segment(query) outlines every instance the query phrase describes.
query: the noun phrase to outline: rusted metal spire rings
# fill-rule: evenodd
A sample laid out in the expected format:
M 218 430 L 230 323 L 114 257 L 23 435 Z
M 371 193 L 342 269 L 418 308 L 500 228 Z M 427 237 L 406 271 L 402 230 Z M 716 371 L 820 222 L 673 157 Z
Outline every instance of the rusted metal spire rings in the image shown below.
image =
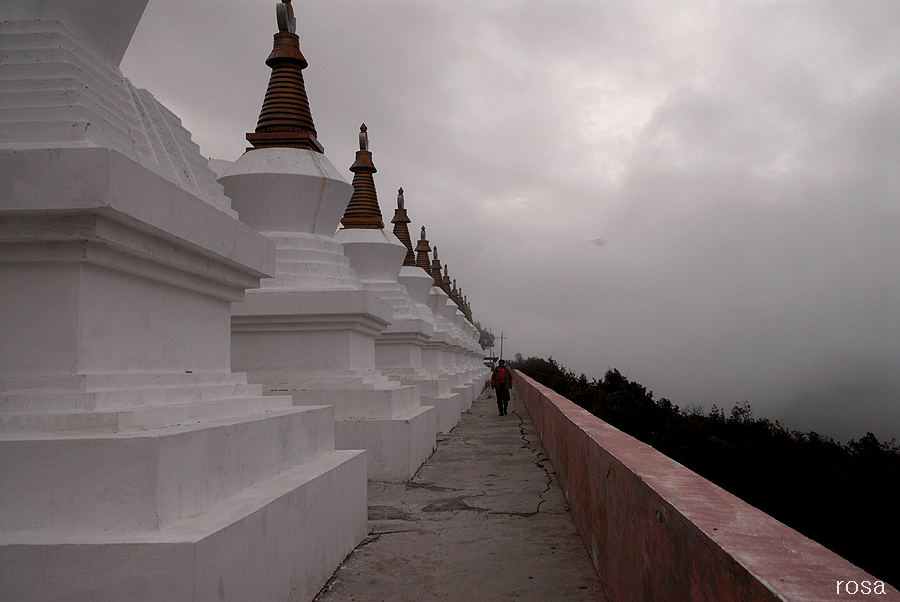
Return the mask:
M 250 150 L 266 148 L 297 148 L 311 150 L 322 153 L 324 149 L 318 140 L 309 105 L 302 71 L 309 65 L 300 50 L 299 37 L 293 32 L 295 21 L 289 1 L 278 5 L 277 18 L 280 31 L 274 35 L 273 49 L 266 61 L 272 71 L 255 132 L 247 134 L 247 139 L 252 145 Z
M 425 227 L 422 225 L 420 238 L 415 249 L 416 255 L 415 265 L 416 265 L 424 270 L 430 275 L 432 274 L 431 266 L 429 261 L 428 254 L 431 250 L 426 235 Z
M 451 281 L 448 274 L 448 264 L 445 263 L 443 268 L 442 287 L 446 294 L 452 298 L 451 290 Z
M 383 229 L 384 225 L 377 197 L 373 175 L 377 171 L 372 160 L 372 154 L 368 149 L 367 127 L 362 123 L 360 130 L 360 149 L 356 154 L 356 160 L 349 170 L 355 174 L 352 181 L 353 193 L 341 222 L 344 228 L 373 229 Z
M 435 284 L 438 288 L 442 288 L 443 284 L 441 275 L 442 269 L 440 261 L 438 255 L 438 248 L 436 245 L 433 249 L 433 257 L 430 272 L 434 280 Z
M 404 259 L 403 266 L 416 266 L 416 259 L 412 247 L 410 235 L 407 224 L 411 221 L 408 217 L 404 204 L 403 188 L 398 189 L 397 206 L 392 222 L 394 224 L 393 233 L 407 248 L 407 253 Z

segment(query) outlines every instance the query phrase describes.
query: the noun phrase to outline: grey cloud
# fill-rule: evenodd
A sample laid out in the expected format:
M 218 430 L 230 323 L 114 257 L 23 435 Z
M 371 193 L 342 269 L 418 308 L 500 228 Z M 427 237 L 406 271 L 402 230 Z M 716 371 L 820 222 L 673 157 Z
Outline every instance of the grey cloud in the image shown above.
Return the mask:
M 869 2 L 467 2 L 315 0 L 296 4 L 311 107 L 328 158 L 349 177 L 360 122 L 368 124 L 382 211 L 391 213 L 397 188 L 403 186 L 413 226 L 423 225 L 475 309 L 477 319 L 510 336 L 507 352 L 554 357 L 578 372 L 598 377 L 614 366 L 675 403 L 729 406 L 747 398 L 758 416 L 766 414 L 835 433 L 848 414 L 840 399 L 859 409 L 854 435 L 899 436 L 900 360 L 900 211 L 898 90 L 900 86 L 900 5 L 892 0 Z M 147 87 L 182 118 L 206 154 L 233 160 L 246 146 L 243 135 L 254 127 L 268 75 L 264 64 L 274 27 L 272 2 L 152 0 L 122 69 L 138 86 Z

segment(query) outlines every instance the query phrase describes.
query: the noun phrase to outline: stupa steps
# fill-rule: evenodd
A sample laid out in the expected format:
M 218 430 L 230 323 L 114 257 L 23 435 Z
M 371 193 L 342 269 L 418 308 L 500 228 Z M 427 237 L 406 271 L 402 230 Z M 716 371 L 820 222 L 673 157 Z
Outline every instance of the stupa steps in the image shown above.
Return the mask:
M 402 386 L 399 382 L 391 379 L 379 370 L 353 369 L 337 369 L 333 370 L 298 370 L 276 371 L 259 371 L 255 373 L 256 382 L 263 383 L 266 391 L 277 394 L 278 391 L 303 390 L 386 389 L 394 389 Z
M 276 243 L 276 257 L 292 257 L 291 253 L 297 253 L 296 257 L 303 257 L 306 252 L 321 252 L 349 266 L 349 258 L 343 254 L 343 246 L 333 239 L 309 233 L 279 232 L 263 231 L 265 236 Z
M 263 392 L 259 386 L 243 383 L 206 383 L 187 385 L 161 384 L 155 387 L 131 387 L 79 390 L 56 388 L 36 388 L 21 391 L 7 390 L 0 394 L 0 412 L 49 412 L 116 411 L 171 406 L 190 403 L 237 399 L 247 399 L 260 396 Z
M 413 337 L 422 331 L 422 323 L 424 322 L 418 315 L 411 312 L 406 312 L 398 311 L 399 315 L 395 317 L 395 322 L 388 326 L 381 334 L 382 339 L 379 343 L 389 341 L 393 338 L 402 339 Z M 431 338 L 430 334 L 427 338 Z
M 247 375 L 243 373 L 216 371 L 187 370 L 176 372 L 113 372 L 35 376 L 10 376 L 0 377 L 0 386 L 5 392 L 20 389 L 51 388 L 58 389 L 76 389 L 82 391 L 101 391 L 125 389 L 148 389 L 233 384 L 247 384 Z
M 212 504 L 201 514 L 164 525 L 158 528 L 126 531 L 105 529 L 84 529 L 62 532 L 58 529 L 31 528 L 0 533 L 0 541 L 5 544 L 19 545 L 26 544 L 43 546 L 134 544 L 153 543 L 195 543 L 204 539 L 224 526 L 234 523 L 255 513 L 288 492 L 296 490 L 304 485 L 328 476 L 329 472 L 355 459 L 364 458 L 364 452 L 357 450 L 333 450 L 319 455 L 314 459 L 261 481 L 219 502 Z M 295 516 L 308 516 L 313 521 L 317 520 L 315 513 L 295 512 Z
M 231 215 L 236 216 L 209 166 L 178 117 L 155 100 L 149 92 L 137 89 L 116 70 L 106 69 L 103 61 L 92 49 L 82 46 L 62 24 L 34 21 L 0 23 L 4 35 L 0 39 L 0 83 L 0 140 L 30 141 L 26 144 L 17 141 L 15 148 L 44 148 L 49 144 L 59 147 L 102 146 L 118 149 L 163 177 Z
M 212 599 L 225 588 L 233 599 L 259 599 L 262 583 L 272 588 L 279 581 L 273 577 L 285 573 L 303 582 L 321 584 L 365 533 L 366 457 L 362 451 L 330 451 L 262 481 L 210 506 L 201 514 L 166 524 L 159 529 L 129 530 L 84 530 L 64 532 L 48 529 L 10 531 L 0 535 L 12 558 L 0 557 L 0 562 L 11 568 L 46 562 L 55 567 L 38 581 L 17 583 L 22 589 L 11 594 L 14 599 L 51 599 L 59 592 L 90 592 L 85 599 L 97 598 L 97 574 L 119 576 L 103 588 L 108 599 L 129 599 L 135 597 L 134 567 L 139 565 L 142 599 L 171 600 Z M 348 516 L 342 521 L 325 522 L 320 517 L 351 510 L 361 506 L 363 516 Z M 248 558 L 259 560 L 262 573 L 248 574 Z M 304 564 L 299 572 L 292 559 L 309 556 L 317 561 Z M 289 584 L 277 592 L 284 600 L 289 596 Z M 78 549 L 78 562 L 70 562 L 73 547 Z M 310 537 L 291 537 L 298 532 Z M 347 483 L 360 484 L 349 489 Z
M 122 77 L 114 77 L 93 67 L 98 59 L 89 51 L 67 42 L 63 45 L 59 33 L 49 32 L 40 35 L 40 45 L 33 47 L 36 34 L 26 31 L 17 36 L 4 27 L 0 78 L 3 82 L 0 104 L 0 131 L 7 140 L 29 140 L 32 145 L 43 146 L 43 142 L 95 146 L 101 139 L 113 148 L 131 148 L 137 157 L 147 157 L 151 152 L 146 137 L 134 135 L 141 130 L 140 120 L 135 112 L 121 110 L 131 104 L 129 89 Z M 86 144 L 84 139 L 89 124 L 93 126 L 91 142 Z M 56 94 L 47 91 L 52 85 Z
M 419 386 L 422 397 L 447 397 L 451 396 L 451 389 L 450 379 L 446 377 L 440 377 L 436 378 L 429 374 L 427 377 L 412 377 L 404 380 L 405 385 L 406 384 Z
M 307 261 L 302 262 L 284 261 L 276 261 L 276 268 L 278 275 L 278 282 L 281 282 L 283 278 L 293 276 L 301 276 L 305 278 L 340 278 L 355 281 L 355 275 L 349 266 L 324 262 L 320 263 Z
M 155 100 L 149 92 L 129 86 L 147 133 L 159 173 L 168 179 L 179 184 L 182 188 L 193 192 L 203 200 L 216 206 L 227 213 L 237 215 L 231 209 L 229 199 L 224 196 L 223 187 L 216 181 L 214 173 L 201 155 L 199 146 L 191 139 L 191 135 L 176 115 Z
M 349 259 L 338 250 L 330 249 L 300 249 L 296 248 L 284 249 L 276 247 L 276 263 L 282 265 L 289 265 L 293 263 L 335 264 L 344 266 L 349 268 Z
M 464 401 L 463 397 L 460 393 L 456 393 L 451 396 L 441 397 L 422 397 L 422 406 L 432 406 L 435 410 L 436 431 L 440 433 L 448 433 L 459 423 Z
M 66 434 L 89 434 L 112 433 L 159 428 L 193 422 L 204 422 L 217 419 L 256 415 L 290 406 L 290 401 L 275 397 L 257 395 L 152 406 L 119 410 L 64 412 L 36 412 L 32 411 L 0 412 L 0 433 L 31 432 Z
M 121 80 L 94 68 L 93 64 L 96 59 L 73 46 L 66 48 L 60 47 L 58 34 L 48 33 L 41 36 L 43 46 L 33 47 L 36 38 L 31 34 L 11 35 L 5 32 L 0 47 L 4 52 L 3 63 L 0 67 L 0 80 L 4 81 L 4 96 L 12 97 L 13 93 L 27 93 L 26 103 L 5 104 L 3 108 L 61 106 L 49 102 L 59 100 L 59 96 L 45 93 L 55 90 L 62 92 L 77 92 L 84 105 L 91 107 L 111 123 L 125 127 L 120 107 L 116 106 L 112 99 L 127 98 L 128 92 L 121 85 Z M 126 119 L 137 121 L 135 115 L 124 115 Z M 19 47 L 17 40 L 30 46 Z M 34 92 L 42 92 L 37 97 Z
M 2 478 L 4 489 L 30 501 L 28 511 L 12 510 L 10 504 L 0 503 L 0 521 L 4 526 L 4 540 L 19 531 L 91 532 L 109 529 L 124 533 L 159 530 L 202 515 L 224 502 L 302 465 L 315 462 L 334 449 L 333 410 L 327 407 L 281 408 L 251 418 L 241 417 L 135 432 L 74 437 L 33 434 L 14 438 L 0 437 L 0 452 L 7 460 Z M 80 487 L 72 488 L 66 484 L 77 474 Z M 106 497 L 98 492 L 116 492 Z
M 297 389 L 290 391 L 295 405 L 333 405 L 336 420 L 383 420 L 398 419 L 408 412 L 420 409 L 420 393 L 416 386 L 401 386 L 399 381 L 391 380 L 391 388 L 347 388 L 328 390 Z

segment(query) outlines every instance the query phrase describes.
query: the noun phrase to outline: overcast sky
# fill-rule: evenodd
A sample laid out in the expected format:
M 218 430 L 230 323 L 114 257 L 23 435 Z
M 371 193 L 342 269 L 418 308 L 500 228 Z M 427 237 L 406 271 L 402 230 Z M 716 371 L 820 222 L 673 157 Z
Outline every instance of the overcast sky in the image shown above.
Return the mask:
M 883 440 L 900 434 L 900 1 L 580 1 L 294 0 L 311 109 L 326 156 L 350 181 L 359 124 L 367 123 L 382 212 L 391 217 L 398 187 L 403 186 L 414 235 L 422 224 L 474 308 L 474 318 L 506 338 L 503 355 L 550 356 L 577 373 L 599 378 L 612 367 L 681 406 L 725 407 L 747 399 L 757 416 L 783 420 L 790 428 L 823 432 L 844 440 L 872 431 Z M 270 72 L 265 63 L 276 27 L 273 0 L 151 0 L 121 69 L 180 116 L 207 157 L 235 160 L 247 145 L 243 135 L 254 129 Z

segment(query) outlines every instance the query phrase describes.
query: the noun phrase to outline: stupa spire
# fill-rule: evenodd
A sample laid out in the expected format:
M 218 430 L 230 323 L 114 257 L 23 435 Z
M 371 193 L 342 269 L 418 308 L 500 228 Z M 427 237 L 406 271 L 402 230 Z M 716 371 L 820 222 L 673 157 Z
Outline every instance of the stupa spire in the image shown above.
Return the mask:
M 390 221 L 394 224 L 393 233 L 407 248 L 407 253 L 404 259 L 403 266 L 416 266 L 416 258 L 412 247 L 410 235 L 407 224 L 411 221 L 408 217 L 404 204 L 403 188 L 398 189 L 397 205 L 393 219 Z
M 360 130 L 360 149 L 356 154 L 356 160 L 349 170 L 355 174 L 352 181 L 353 193 L 341 221 L 344 228 L 353 229 L 384 229 L 384 224 L 377 197 L 374 181 L 373 174 L 377 172 L 372 160 L 372 154 L 368 149 L 368 138 L 366 125 L 362 124 Z
M 415 249 L 416 253 L 415 265 L 422 268 L 424 270 L 430 275 L 432 274 L 431 266 L 429 261 L 428 254 L 431 250 L 428 240 L 426 238 L 426 233 L 425 226 L 422 226 L 421 231 L 420 238 Z
M 296 22 L 290 0 L 284 0 L 275 7 L 279 32 L 274 35 L 273 50 L 265 61 L 272 71 L 255 132 L 247 134 L 246 138 L 252 145 L 251 150 L 266 148 L 300 148 L 323 153 L 324 149 L 318 140 L 310 109 L 302 71 L 308 64 L 300 49 L 299 38 L 295 32 Z
M 431 265 L 431 274 L 435 282 L 435 286 L 439 288 L 443 288 L 443 283 L 441 275 L 442 270 L 441 263 L 438 256 L 438 248 L 436 245 L 433 249 L 433 257 Z
M 445 292 L 452 298 L 452 294 L 451 281 L 448 274 L 448 264 L 445 263 L 443 267 L 442 287 Z

